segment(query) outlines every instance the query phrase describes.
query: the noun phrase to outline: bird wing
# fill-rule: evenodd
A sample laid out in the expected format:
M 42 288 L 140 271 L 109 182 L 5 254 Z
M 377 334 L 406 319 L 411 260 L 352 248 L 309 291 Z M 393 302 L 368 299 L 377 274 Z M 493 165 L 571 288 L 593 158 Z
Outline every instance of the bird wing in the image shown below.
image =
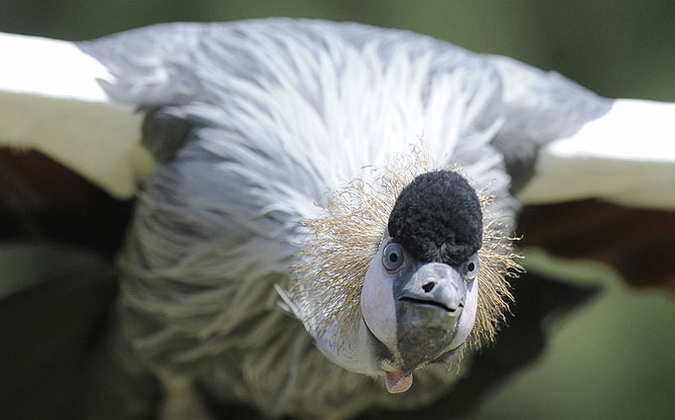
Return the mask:
M 596 198 L 621 204 L 648 208 L 675 209 L 675 104 L 644 100 L 603 98 L 574 83 L 554 72 L 545 72 L 505 57 L 489 56 L 487 58 L 498 73 L 503 85 L 502 104 L 499 113 L 505 122 L 493 143 L 503 154 L 513 179 L 512 190 L 522 204 L 542 204 Z
M 503 100 L 499 113 L 505 121 L 492 144 L 503 154 L 507 168 L 513 179 L 511 190 L 523 206 L 519 214 L 517 231 L 523 238 L 520 245 L 524 247 L 540 247 L 560 257 L 593 259 L 614 267 L 631 286 L 675 290 L 675 267 L 670 256 L 675 254 L 672 238 L 675 233 L 675 110 L 675 104 L 643 100 L 602 98 L 553 72 L 543 72 L 508 58 L 488 57 L 503 83 Z
M 495 71 L 501 83 L 500 98 L 492 111 L 503 121 L 491 144 L 501 153 L 512 180 L 511 191 L 523 206 L 519 214 L 517 231 L 523 238 L 521 246 L 541 247 L 559 256 L 598 260 L 617 269 L 629 284 L 675 290 L 675 266 L 669 257 L 675 253 L 672 237 L 675 233 L 674 201 L 675 197 L 675 104 L 643 100 L 603 98 L 554 72 L 545 72 L 506 57 L 481 55 L 487 66 Z
M 675 211 L 675 104 L 641 100 L 619 99 L 613 101 L 607 113 L 585 124 L 575 133 L 559 138 L 548 144 L 540 150 L 535 168 L 536 175 L 517 196 L 523 204 L 538 204 L 592 198 L 597 198 L 624 205 Z
M 141 116 L 134 113 L 130 106 L 113 102 L 101 87 L 100 81 L 110 79 L 110 73 L 99 61 L 81 51 L 74 43 L 20 35 L 0 34 L 0 49 L 5 57 L 0 74 L 0 146 L 38 150 L 103 188 L 115 197 L 128 198 L 133 194 L 138 179 L 147 174 L 151 167 L 151 160 L 139 145 Z
M 130 198 L 137 183 L 153 169 L 153 159 L 147 152 L 148 148 L 161 157 L 163 148 L 172 147 L 166 136 L 154 136 L 168 145 L 148 140 L 141 146 L 142 115 L 134 111 L 140 106 L 182 104 L 201 94 L 199 82 L 189 70 L 192 52 L 198 44 L 203 25 L 169 24 L 127 32 L 92 42 L 79 43 L 0 33 L 0 50 L 6 58 L 0 72 L 0 145 L 39 150 L 103 188 L 115 197 Z M 627 205 L 671 209 L 675 207 L 675 111 L 674 104 L 628 99 L 608 100 L 600 97 L 553 72 L 544 72 L 505 57 L 483 56 L 484 60 L 497 72 L 502 82 L 503 96 L 498 112 L 504 123 L 493 143 L 503 154 L 513 178 L 513 190 L 523 204 L 551 203 L 595 197 Z

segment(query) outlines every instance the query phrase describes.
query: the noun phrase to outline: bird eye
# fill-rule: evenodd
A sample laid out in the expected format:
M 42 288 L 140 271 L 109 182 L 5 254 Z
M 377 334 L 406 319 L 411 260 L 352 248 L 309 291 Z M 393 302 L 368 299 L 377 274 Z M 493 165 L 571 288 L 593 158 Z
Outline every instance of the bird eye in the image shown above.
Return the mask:
M 387 245 L 384 249 L 383 254 L 383 265 L 388 271 L 392 271 L 396 270 L 401 267 L 404 261 L 404 256 L 402 248 L 399 244 L 392 242 Z
M 466 278 L 470 281 L 474 280 L 476 278 L 480 268 L 479 260 L 477 254 L 474 254 L 464 263 L 463 267 L 463 271 Z

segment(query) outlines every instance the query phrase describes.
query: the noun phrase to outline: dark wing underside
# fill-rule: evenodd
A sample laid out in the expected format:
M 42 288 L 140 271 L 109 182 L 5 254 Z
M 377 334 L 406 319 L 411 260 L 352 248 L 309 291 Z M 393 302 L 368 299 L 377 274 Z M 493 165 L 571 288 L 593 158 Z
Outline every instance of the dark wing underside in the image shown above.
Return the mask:
M 108 257 L 112 257 L 120 245 L 131 210 L 131 201 L 116 200 L 99 188 L 88 182 L 73 172 L 42 154 L 34 151 L 19 151 L 0 148 L 0 233 L 3 243 L 15 242 L 22 243 L 28 242 L 61 245 L 66 244 L 71 247 L 81 247 Z
M 634 287 L 659 289 L 675 293 L 675 239 L 675 212 L 632 208 L 595 200 L 583 200 L 556 204 L 526 206 L 519 215 L 518 231 L 522 236 L 521 245 L 525 247 L 541 247 L 556 256 L 573 259 L 592 259 L 606 264 L 616 269 L 627 283 Z

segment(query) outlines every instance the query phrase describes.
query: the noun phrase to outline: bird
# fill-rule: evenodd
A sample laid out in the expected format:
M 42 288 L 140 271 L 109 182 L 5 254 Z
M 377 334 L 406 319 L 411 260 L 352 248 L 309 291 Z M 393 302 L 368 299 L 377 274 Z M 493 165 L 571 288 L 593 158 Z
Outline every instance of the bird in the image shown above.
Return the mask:
M 157 25 L 78 43 L 2 34 L 0 45 L 10 64 L 0 71 L 1 144 L 17 149 L 34 149 L 74 171 L 115 199 L 133 200 L 121 245 L 115 249 L 119 290 L 91 385 L 89 409 L 117 418 L 149 418 L 158 413 L 158 389 L 190 389 L 213 413 L 243 406 L 269 418 L 352 418 L 372 410 L 414 410 L 442 401 L 472 374 L 481 351 L 492 345 L 497 351 L 514 297 L 512 282 L 525 275 L 518 252 L 517 224 L 522 206 L 597 198 L 622 205 L 671 211 L 675 206 L 674 104 L 603 98 L 553 72 L 544 72 L 505 57 L 477 54 L 425 35 L 352 23 L 277 18 L 223 23 L 174 23 Z

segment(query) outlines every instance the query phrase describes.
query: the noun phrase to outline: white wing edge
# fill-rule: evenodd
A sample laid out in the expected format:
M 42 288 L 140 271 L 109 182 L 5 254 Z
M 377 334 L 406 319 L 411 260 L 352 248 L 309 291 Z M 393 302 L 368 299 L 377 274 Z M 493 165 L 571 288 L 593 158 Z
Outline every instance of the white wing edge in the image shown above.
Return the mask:
M 101 63 L 84 53 L 71 42 L 35 37 L 0 33 L 0 54 L 3 58 L 0 68 L 0 146 L 21 149 L 34 149 L 43 153 L 102 188 L 116 198 L 124 199 L 132 197 L 139 181 L 153 169 L 153 158 L 140 144 L 142 117 L 127 105 L 113 103 L 98 83 L 99 79 L 110 81 L 114 79 Z
M 631 99 L 617 99 L 608 113 L 588 123 L 572 136 L 553 141 L 540 151 L 533 179 L 516 197 L 524 204 L 541 204 L 588 198 L 597 198 L 628 206 L 668 210 L 675 210 L 675 104 Z

